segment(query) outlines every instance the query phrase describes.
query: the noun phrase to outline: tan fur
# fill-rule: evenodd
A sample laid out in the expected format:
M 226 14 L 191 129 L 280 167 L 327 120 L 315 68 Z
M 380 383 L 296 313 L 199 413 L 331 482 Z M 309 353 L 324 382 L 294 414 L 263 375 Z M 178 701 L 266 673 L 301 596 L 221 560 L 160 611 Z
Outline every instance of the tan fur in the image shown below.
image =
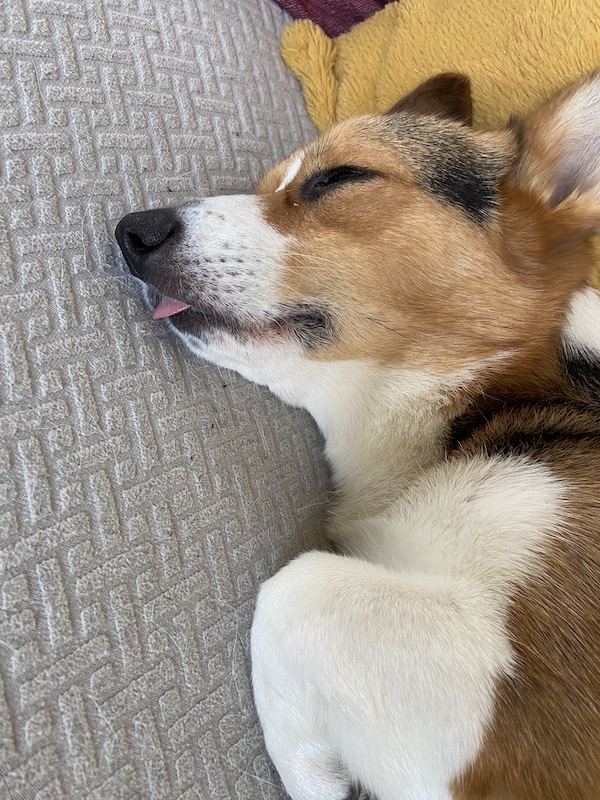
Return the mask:
M 375 358 L 381 363 L 447 373 L 509 350 L 535 361 L 558 333 L 567 299 L 589 272 L 585 243 L 565 254 L 564 235 L 568 222 L 521 191 L 506 188 L 502 212 L 485 231 L 474 228 L 459 210 L 443 206 L 415 184 L 413 166 L 399 159 L 399 146 L 381 126 L 379 117 L 365 117 L 340 126 L 306 150 L 301 170 L 285 191 L 274 193 L 286 166 L 266 175 L 258 186 L 266 220 L 283 234 L 295 239 L 281 293 L 285 302 L 334 298 L 342 330 L 335 343 L 313 355 L 318 359 Z M 357 187 L 350 186 L 312 206 L 303 201 L 298 191 L 303 179 L 313 171 L 341 163 L 356 163 L 378 170 L 384 177 Z

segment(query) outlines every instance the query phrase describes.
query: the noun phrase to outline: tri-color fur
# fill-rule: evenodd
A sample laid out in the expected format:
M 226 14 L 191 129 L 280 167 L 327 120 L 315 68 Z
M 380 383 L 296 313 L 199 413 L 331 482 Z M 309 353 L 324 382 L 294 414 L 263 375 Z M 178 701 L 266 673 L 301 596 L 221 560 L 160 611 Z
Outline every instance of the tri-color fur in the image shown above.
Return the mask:
M 471 130 L 469 84 L 462 76 L 440 75 L 410 93 L 388 115 L 357 117 L 339 125 L 263 177 L 254 196 L 208 198 L 174 209 L 131 214 L 119 223 L 117 237 L 132 272 L 144 281 L 151 304 L 194 353 L 262 384 L 315 416 L 324 436 L 338 494 L 328 522 L 332 551 L 303 554 L 262 586 L 251 637 L 255 699 L 270 754 L 293 800 L 344 800 L 354 782 L 380 800 L 598 800 L 600 781 L 600 300 L 586 284 L 592 265 L 589 236 L 600 231 L 600 71 L 566 90 L 530 119 L 493 134 Z

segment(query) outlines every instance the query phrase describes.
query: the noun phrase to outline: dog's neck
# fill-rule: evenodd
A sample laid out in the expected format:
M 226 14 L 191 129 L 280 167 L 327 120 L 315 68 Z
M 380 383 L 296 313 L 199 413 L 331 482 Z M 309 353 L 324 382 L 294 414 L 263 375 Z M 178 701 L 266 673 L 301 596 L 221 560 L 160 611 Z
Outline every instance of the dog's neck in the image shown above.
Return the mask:
M 358 362 L 338 362 L 315 365 L 314 373 L 294 398 L 280 387 L 271 386 L 283 398 L 307 409 L 315 419 L 326 439 L 326 454 L 332 468 L 335 485 L 339 492 L 339 513 L 355 516 L 378 513 L 397 498 L 414 478 L 443 457 L 443 436 L 456 409 L 454 391 L 464 384 L 466 375 L 440 377 L 418 372 L 394 370 Z

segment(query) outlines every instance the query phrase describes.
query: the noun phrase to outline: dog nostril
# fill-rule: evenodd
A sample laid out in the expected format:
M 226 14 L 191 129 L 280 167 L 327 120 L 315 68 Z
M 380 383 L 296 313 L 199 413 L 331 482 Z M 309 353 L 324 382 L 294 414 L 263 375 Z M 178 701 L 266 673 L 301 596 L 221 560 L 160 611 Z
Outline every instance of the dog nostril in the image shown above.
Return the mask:
M 157 245 L 145 242 L 141 236 L 135 233 L 126 231 L 125 234 L 125 239 L 127 243 L 127 247 L 131 250 L 141 254 L 154 250 Z

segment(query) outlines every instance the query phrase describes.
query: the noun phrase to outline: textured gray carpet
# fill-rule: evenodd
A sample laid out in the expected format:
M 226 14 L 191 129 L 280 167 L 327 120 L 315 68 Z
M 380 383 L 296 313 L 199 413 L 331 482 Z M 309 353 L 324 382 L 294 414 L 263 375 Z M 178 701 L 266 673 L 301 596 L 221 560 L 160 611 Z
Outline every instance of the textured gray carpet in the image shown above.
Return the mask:
M 248 633 L 257 585 L 297 552 L 316 543 L 325 481 L 317 433 L 309 420 L 241 379 L 196 361 L 149 318 L 117 256 L 111 230 L 127 211 L 179 202 L 197 194 L 246 192 L 263 169 L 312 136 L 298 87 L 279 59 L 277 45 L 284 14 L 266 0 L 6 0 L 0 6 L 0 406 L 0 797 L 15 800 L 161 798 L 243 799 L 283 797 L 269 768 L 252 705 L 247 658 Z

